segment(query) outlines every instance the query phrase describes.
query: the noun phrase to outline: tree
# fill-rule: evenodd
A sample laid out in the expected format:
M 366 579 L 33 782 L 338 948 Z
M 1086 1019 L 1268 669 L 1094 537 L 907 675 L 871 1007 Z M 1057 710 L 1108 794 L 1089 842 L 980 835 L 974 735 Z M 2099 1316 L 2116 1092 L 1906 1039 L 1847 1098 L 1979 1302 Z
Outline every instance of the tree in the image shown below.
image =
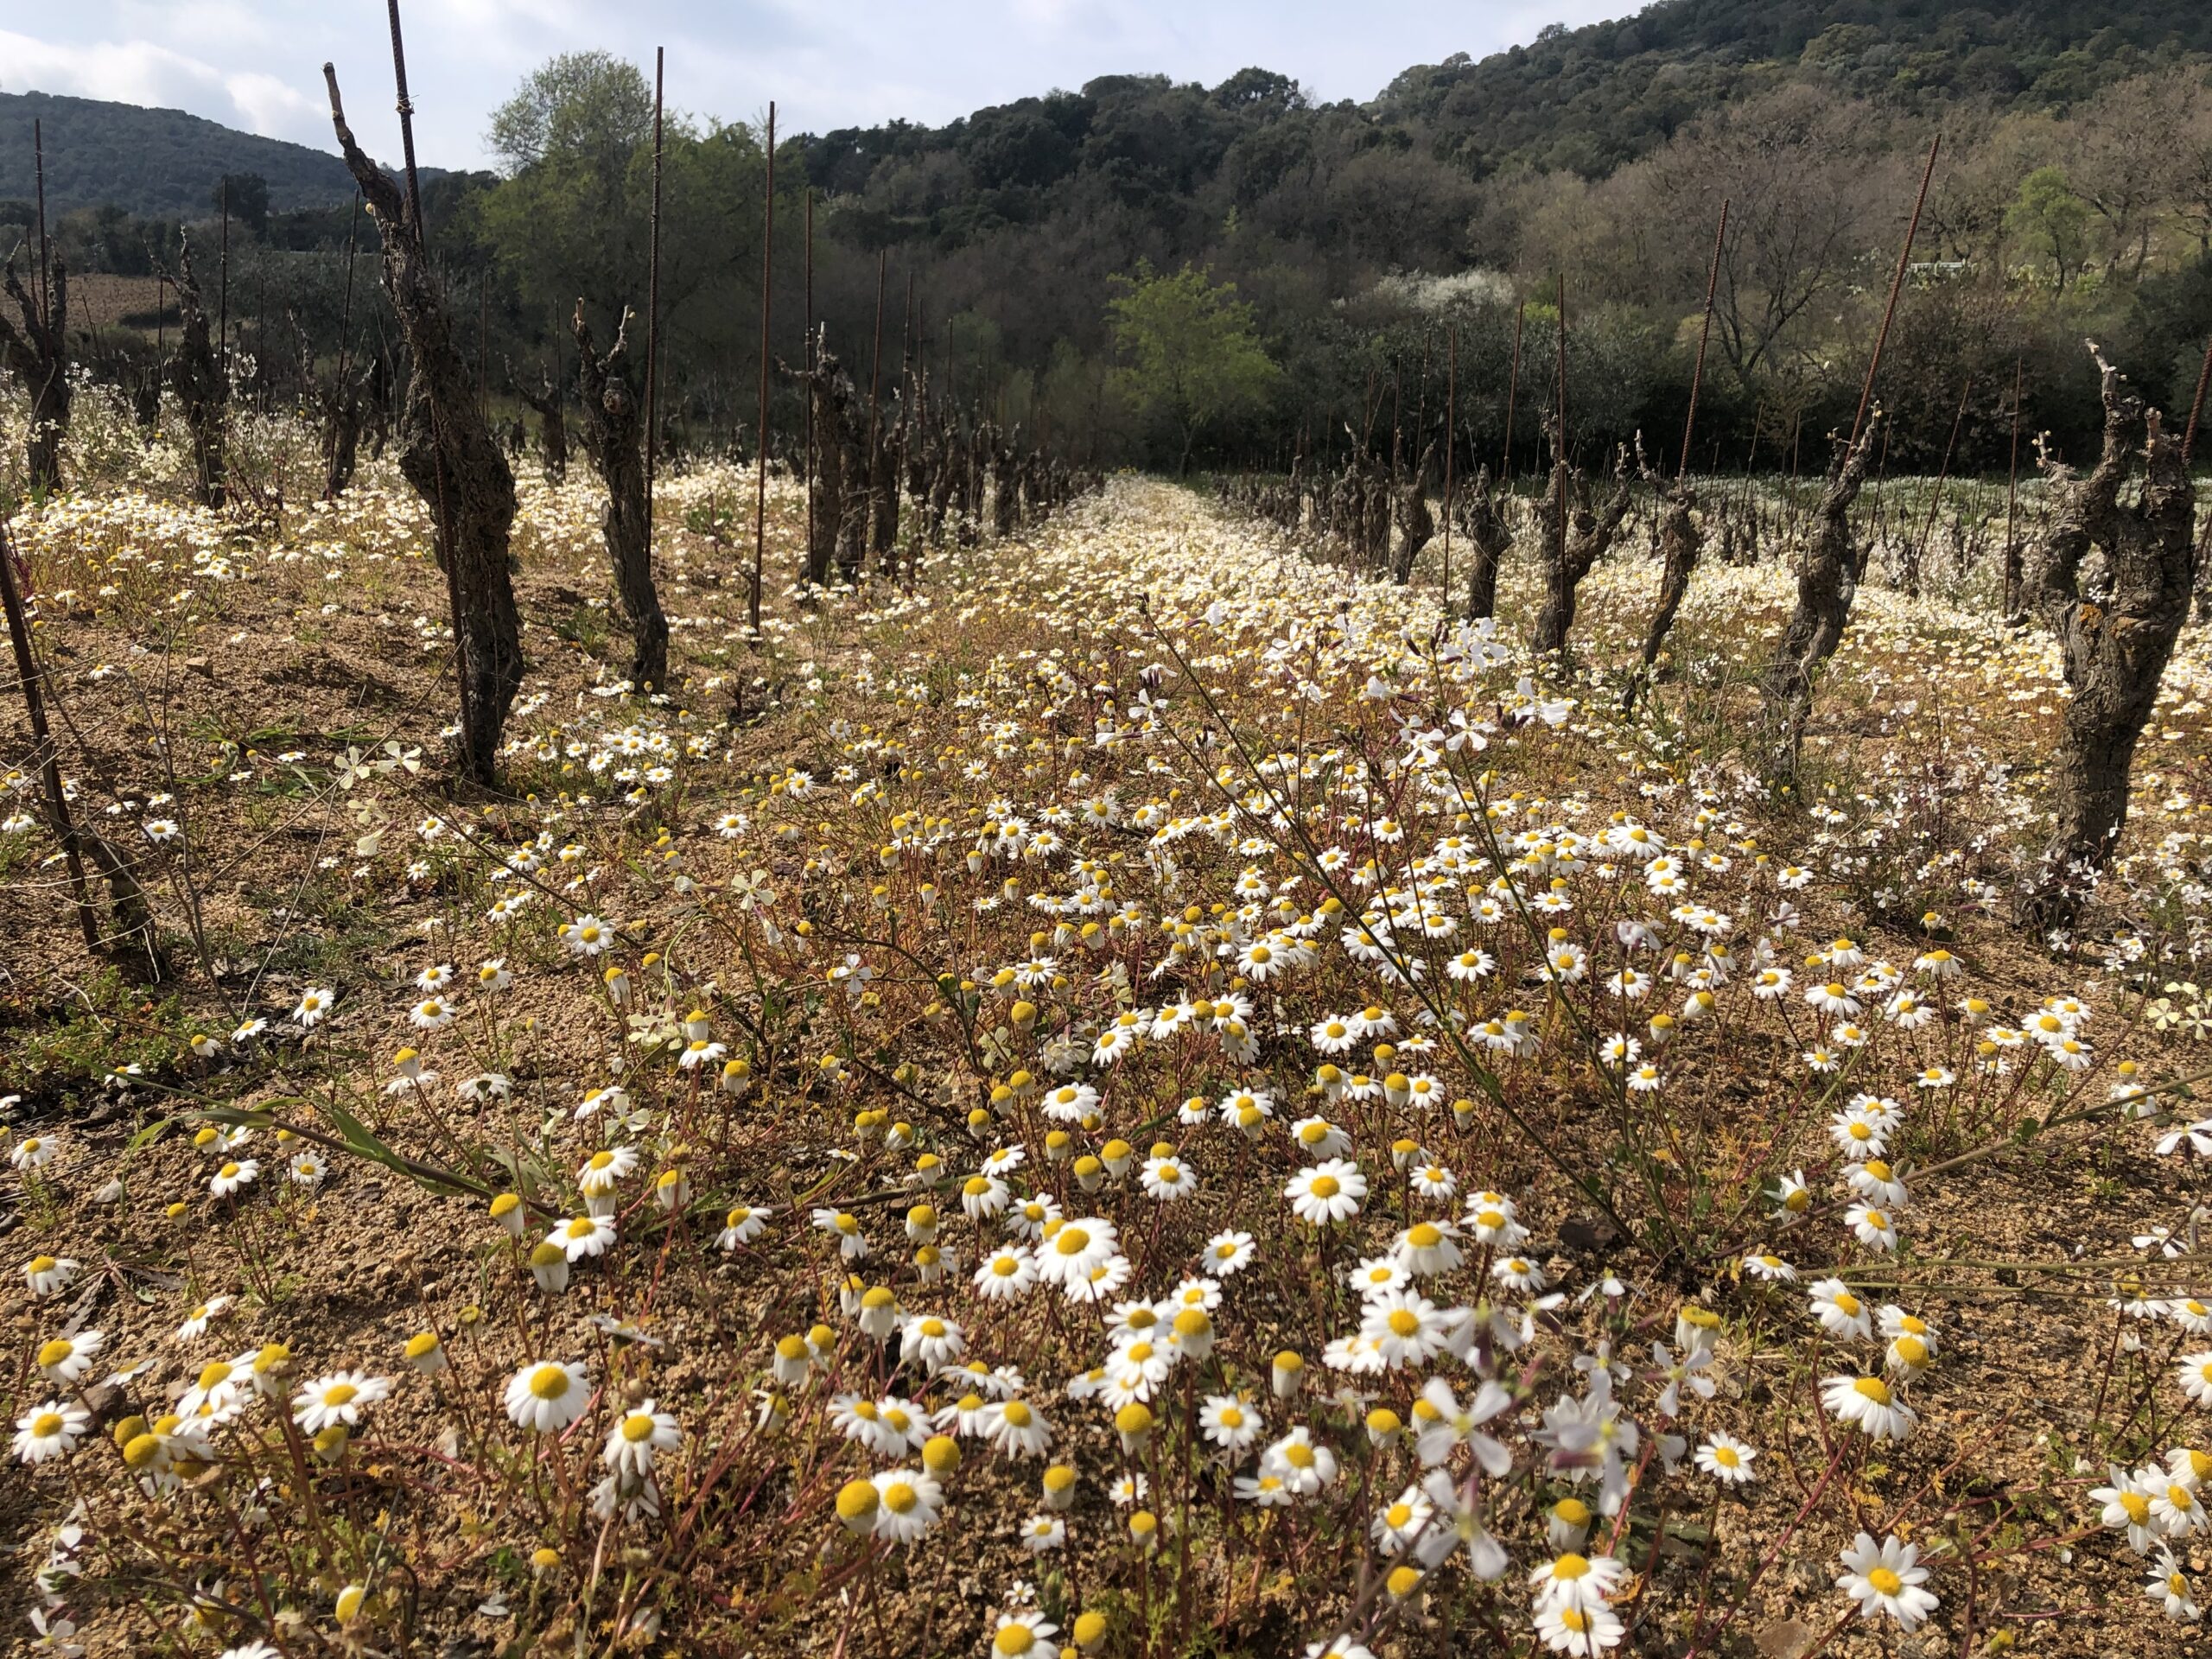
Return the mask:
M 1649 163 L 1658 218 L 1666 225 L 1711 224 L 1724 197 L 1731 202 L 1730 236 L 1721 255 L 1714 314 L 1716 342 L 1743 386 L 1783 365 L 1776 362 L 1819 311 L 1819 302 L 1842 285 L 1864 243 L 1864 200 L 1873 133 L 1857 109 L 1810 87 L 1794 86 L 1741 105 L 1723 106 Z M 1663 239 L 1683 265 L 1678 275 L 1686 291 L 1701 285 L 1705 264 L 1696 238 L 1674 236 Z
M 1149 413 L 1171 423 L 1180 441 L 1178 474 L 1185 474 L 1197 437 L 1211 424 L 1265 404 L 1280 373 L 1255 335 L 1253 308 L 1237 298 L 1235 283 L 1212 283 L 1205 270 L 1187 264 L 1173 276 L 1157 275 L 1147 261 L 1140 261 L 1135 274 L 1112 279 L 1118 291 L 1108 303 L 1109 320 L 1117 346 L 1132 359 L 1126 372 L 1135 398 Z
M 266 238 L 270 210 L 270 188 L 267 180 L 258 173 L 224 174 L 211 191 L 210 206 L 230 215 L 258 240 Z
M 2006 232 L 2022 238 L 2050 262 L 2056 284 L 2063 289 L 2081 270 L 2090 208 L 2073 191 L 2063 168 L 2050 164 L 2032 170 L 2023 181 L 2004 218 Z
M 488 138 L 505 175 L 474 200 L 469 228 L 490 246 L 527 316 L 564 318 L 580 296 L 592 315 L 616 316 L 645 276 L 652 188 L 652 92 L 641 71 L 601 52 L 557 56 L 532 74 L 493 118 Z M 665 121 L 658 324 L 663 371 L 693 360 L 728 363 L 750 342 L 751 295 L 757 295 L 766 158 L 756 136 L 742 126 L 700 130 L 679 117 Z
M 486 143 L 511 177 L 539 162 L 582 160 L 620 168 L 638 146 L 650 139 L 653 111 L 652 92 L 640 68 L 601 49 L 557 54 L 530 74 L 513 95 L 493 113 Z

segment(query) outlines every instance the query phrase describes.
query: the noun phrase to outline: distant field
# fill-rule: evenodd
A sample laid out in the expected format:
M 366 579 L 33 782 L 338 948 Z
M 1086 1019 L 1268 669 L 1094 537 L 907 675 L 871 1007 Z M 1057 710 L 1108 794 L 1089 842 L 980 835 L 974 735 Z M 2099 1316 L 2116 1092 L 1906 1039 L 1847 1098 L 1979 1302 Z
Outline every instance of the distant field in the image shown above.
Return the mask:
M 106 331 L 123 327 L 151 336 L 156 331 L 157 304 L 165 308 L 168 323 L 174 328 L 177 320 L 176 302 L 166 285 L 154 276 L 129 276 L 99 273 L 71 276 L 68 288 L 74 323 L 87 329 Z

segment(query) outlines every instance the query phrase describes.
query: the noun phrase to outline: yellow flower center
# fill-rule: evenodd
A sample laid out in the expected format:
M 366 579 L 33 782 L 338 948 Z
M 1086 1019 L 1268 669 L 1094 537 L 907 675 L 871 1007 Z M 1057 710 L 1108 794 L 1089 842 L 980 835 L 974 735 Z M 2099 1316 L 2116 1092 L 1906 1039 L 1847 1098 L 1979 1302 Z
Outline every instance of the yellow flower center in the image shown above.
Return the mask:
M 1867 1573 L 1868 1585 L 1880 1594 L 1886 1597 L 1894 1597 L 1903 1589 L 1903 1581 L 1897 1573 L 1885 1567 L 1877 1567 Z
M 1337 1178 L 1328 1175 L 1321 1175 L 1314 1178 L 1310 1185 L 1309 1191 L 1315 1197 L 1325 1199 L 1332 1198 L 1340 1192 L 1340 1184 Z
M 537 1367 L 531 1374 L 528 1386 L 530 1394 L 542 1401 L 551 1402 L 563 1398 L 570 1388 L 570 1380 L 565 1368 L 556 1364 L 549 1363 Z
M 1837 1292 L 1833 1299 L 1835 1308 L 1847 1317 L 1854 1318 L 1860 1313 L 1862 1306 L 1859 1299 L 1847 1292 Z
M 1591 1571 L 1591 1564 L 1587 1559 L 1580 1554 L 1570 1552 L 1557 1558 L 1552 1565 L 1552 1577 L 1558 1581 L 1577 1581 Z
M 1063 1229 L 1054 1241 L 1055 1248 L 1062 1255 L 1070 1256 L 1079 1255 L 1088 1249 L 1090 1243 L 1090 1236 L 1087 1230 L 1079 1227 L 1070 1226 Z
M 1878 1406 L 1887 1406 L 1891 1400 L 1891 1392 L 1887 1385 L 1880 1378 L 1867 1377 L 1857 1379 L 1853 1384 L 1854 1390 L 1861 1396 Z
M 648 1440 L 655 1432 L 656 1423 L 652 1416 L 642 1412 L 626 1417 L 621 1426 L 621 1433 L 626 1441 L 635 1444 Z
M 2147 1522 L 2150 1512 L 2149 1502 L 2139 1493 L 2126 1491 L 2119 1495 L 2119 1502 L 2132 1524 L 2140 1526 Z
M 1417 1315 L 1409 1309 L 1400 1308 L 1392 1311 L 1388 1319 L 1389 1326 L 1394 1334 L 1402 1338 L 1411 1338 L 1421 1330 L 1421 1322 Z
M 53 1438 L 60 1434 L 65 1425 L 65 1419 L 60 1412 L 47 1411 L 37 1414 L 32 1421 L 31 1431 L 33 1438 L 41 1440 Z
M 358 1396 L 359 1389 L 353 1384 L 340 1382 L 327 1388 L 323 1394 L 323 1403 L 327 1407 L 340 1408 L 351 1403 Z
M 1733 1447 L 1723 1445 L 1714 1447 L 1713 1458 L 1716 1464 L 1722 1467 L 1732 1470 L 1740 1466 L 1741 1458 Z
M 875 1489 L 870 1482 L 857 1479 L 849 1482 L 840 1490 L 836 1501 L 837 1512 L 843 1520 L 853 1521 L 874 1512 L 880 1501 Z

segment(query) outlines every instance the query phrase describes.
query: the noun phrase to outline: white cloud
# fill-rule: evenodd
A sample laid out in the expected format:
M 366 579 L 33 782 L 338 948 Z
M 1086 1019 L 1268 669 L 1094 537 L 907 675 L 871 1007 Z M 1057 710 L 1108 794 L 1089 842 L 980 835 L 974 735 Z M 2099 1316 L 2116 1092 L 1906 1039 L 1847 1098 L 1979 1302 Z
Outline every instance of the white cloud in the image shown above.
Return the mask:
M 257 135 L 299 139 L 312 130 L 317 112 L 315 103 L 274 76 L 257 71 L 223 72 L 213 65 L 154 42 L 143 41 L 59 44 L 0 30 L 0 60 L 9 66 L 0 90 L 32 90 L 162 108 L 179 108 Z

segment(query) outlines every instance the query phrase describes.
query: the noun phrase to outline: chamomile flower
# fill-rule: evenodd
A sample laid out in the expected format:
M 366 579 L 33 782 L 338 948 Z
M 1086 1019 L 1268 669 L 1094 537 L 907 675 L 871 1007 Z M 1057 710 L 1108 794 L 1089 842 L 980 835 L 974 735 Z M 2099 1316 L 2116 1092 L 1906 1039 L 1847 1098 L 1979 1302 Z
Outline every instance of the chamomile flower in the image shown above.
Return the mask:
M 1810 1287 L 1808 1300 L 1814 1315 L 1830 1335 L 1863 1340 L 1871 1339 L 1872 1332 L 1872 1315 L 1866 1303 L 1840 1279 L 1827 1278 L 1817 1281 Z
M 1912 1408 L 1897 1398 L 1890 1384 L 1880 1377 L 1840 1375 L 1822 1379 L 1821 1401 L 1830 1414 L 1874 1440 L 1903 1440 L 1918 1420 Z
M 1223 1278 L 1232 1276 L 1250 1264 L 1258 1249 L 1253 1236 L 1246 1232 L 1231 1230 L 1217 1234 L 1209 1240 L 1203 1254 L 1202 1264 L 1207 1273 Z
M 634 1481 L 650 1475 L 658 1453 L 677 1450 L 683 1444 L 680 1424 L 673 1414 L 656 1409 L 656 1402 L 650 1397 L 617 1419 L 601 1451 L 603 1465 Z
M 33 1465 L 70 1454 L 90 1426 L 91 1414 L 79 1405 L 52 1399 L 17 1419 L 13 1452 L 21 1462 Z
M 333 1373 L 309 1382 L 292 1398 L 293 1418 L 303 1433 L 313 1436 L 336 1424 L 350 1428 L 359 1427 L 365 1408 L 387 1397 L 391 1389 L 391 1380 L 350 1370 Z
M 1299 1172 L 1284 1188 L 1284 1196 L 1290 1200 L 1294 1213 L 1301 1220 L 1318 1226 L 1346 1220 L 1358 1213 L 1368 1190 L 1367 1179 L 1355 1162 L 1332 1158 Z
M 943 1505 L 943 1488 L 933 1477 L 918 1471 L 894 1469 L 872 1477 L 878 1497 L 874 1527 L 875 1535 L 894 1544 L 911 1544 L 920 1538 L 938 1520 Z
M 505 1409 L 514 1426 L 543 1434 L 564 1428 L 582 1414 L 590 1395 L 584 1366 L 581 1363 L 543 1362 L 523 1365 L 512 1376 L 505 1389 Z
M 73 1337 L 54 1338 L 44 1344 L 36 1353 L 36 1364 L 51 1382 L 60 1385 L 73 1385 L 86 1375 L 105 1344 L 104 1332 L 97 1329 L 77 1332 Z
M 1755 1449 L 1724 1432 L 1713 1431 L 1695 1452 L 1696 1467 L 1724 1485 L 1746 1485 L 1757 1478 L 1751 1465 L 1758 1454 Z
M 1938 1597 L 1924 1587 L 1930 1571 L 1917 1565 L 1917 1547 L 1891 1535 L 1878 1542 L 1863 1530 L 1838 1559 L 1845 1572 L 1836 1580 L 1836 1587 L 1858 1603 L 1861 1619 L 1887 1617 L 1908 1633 L 1924 1622 L 1938 1605 Z

